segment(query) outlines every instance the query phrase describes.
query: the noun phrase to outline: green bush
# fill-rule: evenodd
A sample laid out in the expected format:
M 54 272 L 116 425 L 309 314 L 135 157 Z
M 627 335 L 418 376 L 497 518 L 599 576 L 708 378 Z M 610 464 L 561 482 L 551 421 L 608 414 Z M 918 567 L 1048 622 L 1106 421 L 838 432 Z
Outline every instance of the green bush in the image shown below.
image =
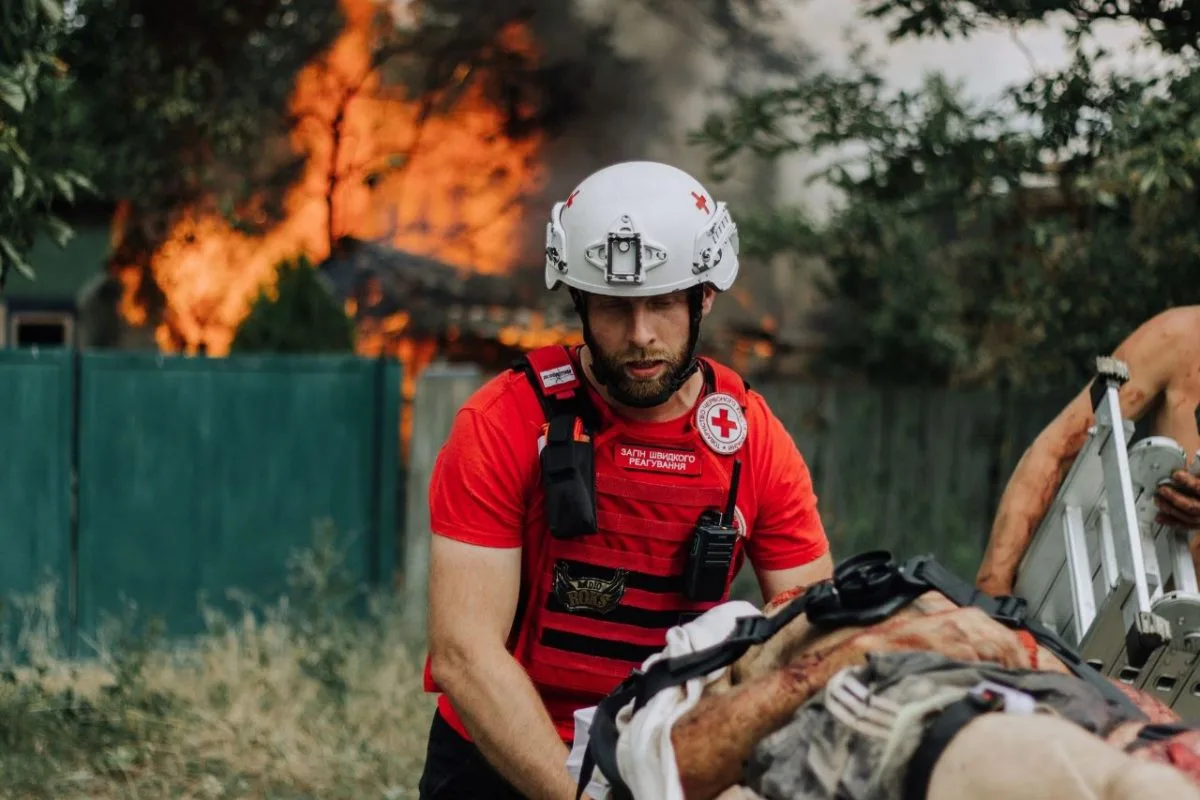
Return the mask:
M 305 255 L 283 261 L 277 268 L 277 281 L 273 296 L 264 289 L 256 297 L 247 316 L 237 329 L 230 349 L 236 353 L 290 353 L 303 354 L 329 352 L 354 352 L 354 323 L 322 281 L 317 270 Z

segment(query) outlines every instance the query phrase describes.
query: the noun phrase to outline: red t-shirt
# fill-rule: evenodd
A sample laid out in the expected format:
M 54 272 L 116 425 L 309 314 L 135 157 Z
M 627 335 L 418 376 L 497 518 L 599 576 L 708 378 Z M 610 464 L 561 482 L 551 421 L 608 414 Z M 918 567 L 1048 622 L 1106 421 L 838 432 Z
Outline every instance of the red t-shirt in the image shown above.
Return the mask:
M 545 413 L 526 375 L 510 370 L 488 381 L 461 406 L 432 470 L 429 493 L 431 532 L 471 544 L 500 548 L 522 548 L 522 589 L 531 584 L 543 533 L 526 525 L 527 497 L 539 490 L 538 441 Z M 749 391 L 745 420 L 751 433 L 743 453 L 742 492 L 754 491 L 758 502 L 745 539 L 745 556 L 757 569 L 782 570 L 806 564 L 826 553 L 829 545 L 818 511 L 810 473 L 792 438 L 759 393 Z M 653 423 L 632 423 L 631 430 L 647 433 L 684 430 L 694 410 L 672 421 Z M 438 699 L 441 712 L 465 737 L 466 733 L 445 696 Z M 569 740 L 573 731 L 560 722 L 560 735 Z M 591 402 L 602 406 L 602 397 L 591 389 Z

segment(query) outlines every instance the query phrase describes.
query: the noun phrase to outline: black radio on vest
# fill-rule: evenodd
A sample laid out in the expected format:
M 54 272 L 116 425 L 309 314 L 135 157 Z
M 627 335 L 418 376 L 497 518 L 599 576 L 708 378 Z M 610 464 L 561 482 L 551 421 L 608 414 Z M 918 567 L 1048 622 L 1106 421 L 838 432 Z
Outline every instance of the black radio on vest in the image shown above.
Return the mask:
M 685 593 L 689 599 L 697 601 L 718 601 L 724 596 L 729 570 L 733 561 L 738 534 L 734 519 L 741 464 L 740 458 L 734 462 L 727 504 L 723 513 L 708 509 L 702 513 L 692 536 L 685 574 Z

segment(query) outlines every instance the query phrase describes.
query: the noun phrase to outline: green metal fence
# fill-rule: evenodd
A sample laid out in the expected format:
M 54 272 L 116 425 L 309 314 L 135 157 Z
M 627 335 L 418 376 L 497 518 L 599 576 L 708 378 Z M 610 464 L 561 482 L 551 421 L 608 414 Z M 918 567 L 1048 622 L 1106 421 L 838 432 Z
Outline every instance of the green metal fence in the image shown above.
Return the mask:
M 810 386 L 791 384 L 759 387 L 793 437 L 811 470 L 822 516 L 838 559 L 868 549 L 884 548 L 905 556 L 931 552 L 966 579 L 974 577 L 1001 493 L 1024 449 L 1067 401 L 1072 393 L 1046 397 L 1010 396 L 984 391 Z
M 456 409 L 486 377 L 463 370 L 429 370 L 417 384 L 410 462 L 399 465 L 400 365 L 393 361 L 338 356 L 193 358 L 136 354 L 0 351 L 0 597 L 34 591 L 48 575 L 58 581 L 62 601 L 57 619 L 74 651 L 107 614 L 119 614 L 126 600 L 163 619 L 171 633 L 188 634 L 201 626 L 200 600 L 223 607 L 230 588 L 270 601 L 284 592 L 288 554 L 309 545 L 316 525 L 330 522 L 349 546 L 346 564 L 362 583 L 379 584 L 395 578 L 417 634 L 423 626 L 428 527 L 425 504 L 428 476 Z M 778 383 L 758 386 L 795 440 L 810 467 L 837 558 L 879 546 L 899 553 L 934 552 L 966 578 L 974 573 L 999 495 L 1022 451 L 1072 394 L 1035 398 L 968 392 Z
M 143 614 L 160 616 L 171 633 L 188 634 L 201 626 L 200 600 L 225 609 L 230 588 L 270 601 L 285 590 L 288 555 L 311 544 L 316 527 L 330 523 L 347 546 L 345 563 L 359 581 L 375 584 L 392 576 L 397 531 L 400 365 L 393 361 L 340 357 L 236 357 L 221 359 L 165 358 L 150 354 L 38 353 L 0 352 L 0 548 L 0 592 L 6 595 L 33 589 L 40 571 L 51 570 L 65 588 L 64 628 L 72 644 L 95 631 L 104 614 L 119 614 L 131 600 Z
M 74 373 L 70 356 L 60 352 L 0 352 L 0 594 L 9 603 L 14 595 L 30 595 L 44 585 L 55 587 L 59 601 L 55 606 L 58 628 L 65 631 L 70 622 L 69 595 L 72 570 L 72 455 L 75 439 L 73 416 Z M 9 615 L 5 641 L 13 640 L 15 619 Z

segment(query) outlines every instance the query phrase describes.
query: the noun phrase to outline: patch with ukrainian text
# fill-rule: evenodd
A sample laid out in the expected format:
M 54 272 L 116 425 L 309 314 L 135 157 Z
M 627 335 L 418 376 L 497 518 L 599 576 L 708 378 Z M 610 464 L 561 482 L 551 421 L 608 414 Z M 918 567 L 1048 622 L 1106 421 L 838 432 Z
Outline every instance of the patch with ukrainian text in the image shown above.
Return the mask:
M 615 446 L 615 460 L 618 465 L 628 470 L 695 476 L 701 474 L 701 461 L 694 449 L 618 442 Z

